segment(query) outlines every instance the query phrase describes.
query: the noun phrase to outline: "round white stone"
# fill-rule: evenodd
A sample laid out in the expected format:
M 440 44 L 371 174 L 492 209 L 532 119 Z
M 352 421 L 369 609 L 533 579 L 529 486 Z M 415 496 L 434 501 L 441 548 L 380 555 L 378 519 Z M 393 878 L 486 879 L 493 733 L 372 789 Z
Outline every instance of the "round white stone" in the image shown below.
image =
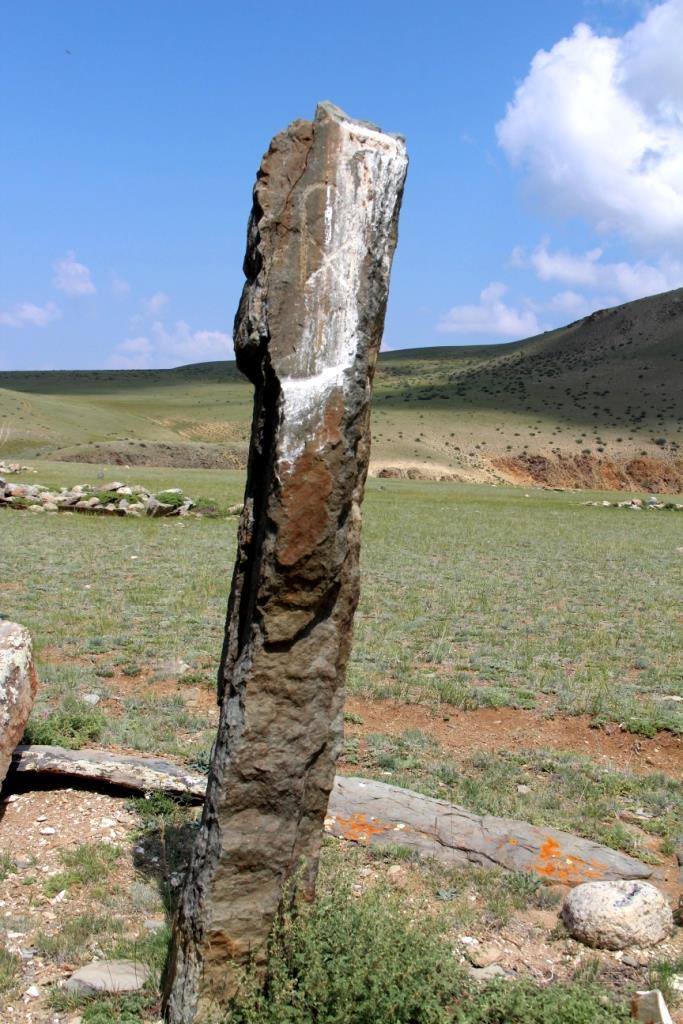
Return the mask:
M 596 881 L 579 885 L 570 892 L 566 898 L 561 914 L 564 923 L 572 937 L 592 947 L 617 950 L 632 946 L 653 946 L 667 937 L 673 929 L 673 915 L 669 904 L 657 888 L 647 882 L 637 881 Z

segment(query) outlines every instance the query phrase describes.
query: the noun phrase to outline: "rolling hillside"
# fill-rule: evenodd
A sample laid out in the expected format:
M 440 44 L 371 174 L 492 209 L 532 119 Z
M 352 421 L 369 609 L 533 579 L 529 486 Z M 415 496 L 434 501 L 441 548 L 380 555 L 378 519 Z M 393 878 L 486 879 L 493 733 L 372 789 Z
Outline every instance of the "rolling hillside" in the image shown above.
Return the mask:
M 381 354 L 375 382 L 372 471 L 376 473 L 593 486 L 639 486 L 662 490 L 681 490 L 683 479 L 683 288 L 596 313 L 558 330 L 512 344 L 415 349 Z M 251 416 L 251 389 L 230 361 L 151 371 L 0 372 L 0 430 L 5 438 L 1 457 L 64 459 L 83 462 L 199 466 L 238 466 L 244 464 Z

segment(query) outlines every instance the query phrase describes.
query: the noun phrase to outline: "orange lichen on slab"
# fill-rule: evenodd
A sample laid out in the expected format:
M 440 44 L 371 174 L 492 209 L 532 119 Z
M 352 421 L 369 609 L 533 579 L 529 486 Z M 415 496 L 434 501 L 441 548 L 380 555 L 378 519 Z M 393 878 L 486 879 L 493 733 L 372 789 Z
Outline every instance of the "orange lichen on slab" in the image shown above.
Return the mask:
M 598 861 L 587 861 L 581 858 L 564 854 L 560 844 L 555 838 L 548 837 L 543 843 L 539 851 L 539 858 L 537 862 L 531 865 L 531 869 L 544 878 L 567 884 L 577 884 L 587 881 L 604 879 L 607 865 Z
M 398 826 L 380 820 L 364 814 L 355 814 L 348 817 L 335 816 L 327 818 L 325 824 L 328 831 L 340 838 L 366 845 L 370 843 L 372 837 L 383 835 L 397 830 Z

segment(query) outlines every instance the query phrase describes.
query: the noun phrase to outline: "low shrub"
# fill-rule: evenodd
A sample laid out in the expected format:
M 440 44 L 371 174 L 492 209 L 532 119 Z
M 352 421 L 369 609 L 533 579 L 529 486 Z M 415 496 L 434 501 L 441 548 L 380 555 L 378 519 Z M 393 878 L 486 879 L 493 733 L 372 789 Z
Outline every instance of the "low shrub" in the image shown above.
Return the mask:
M 630 1020 L 627 1007 L 594 980 L 542 987 L 530 981 L 497 981 L 483 986 L 472 981 L 458 962 L 446 935 L 447 921 L 406 906 L 400 895 L 377 884 L 358 896 L 352 889 L 352 877 L 336 856 L 332 856 L 319 886 L 319 895 L 313 904 L 298 904 L 294 912 L 284 914 L 273 930 L 267 972 L 264 979 L 253 969 L 246 970 L 241 988 L 222 1018 L 223 1024 L 365 1024 L 585 1024 L 616 1024 Z
M 51 745 L 76 749 L 99 738 L 106 724 L 105 715 L 77 697 L 67 696 L 59 707 L 44 717 L 37 715 L 31 718 L 25 727 L 23 743 Z

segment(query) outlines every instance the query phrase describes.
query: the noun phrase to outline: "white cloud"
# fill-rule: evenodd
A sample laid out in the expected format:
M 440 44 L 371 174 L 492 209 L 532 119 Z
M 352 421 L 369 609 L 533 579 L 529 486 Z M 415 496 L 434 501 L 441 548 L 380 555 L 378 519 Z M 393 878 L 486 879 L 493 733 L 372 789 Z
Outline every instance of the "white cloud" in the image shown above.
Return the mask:
M 0 314 L 0 324 L 11 327 L 20 328 L 27 326 L 44 327 L 62 316 L 61 310 L 55 303 L 50 301 L 44 306 L 40 306 L 30 303 L 19 304 L 12 308 Z
M 131 289 L 130 283 L 116 274 L 112 274 L 111 290 L 114 295 L 120 296 L 124 296 L 130 293 Z
M 157 321 L 153 325 L 152 329 L 159 351 L 191 361 L 197 361 L 228 358 L 232 351 L 232 339 L 228 334 L 218 331 L 193 331 L 185 321 L 177 321 L 171 331 L 167 331 L 163 325 Z
M 150 315 L 156 315 L 161 309 L 169 300 L 169 296 L 162 291 L 156 291 L 149 299 L 145 300 L 144 304 L 146 312 Z
M 546 307 L 547 309 L 560 314 L 576 318 L 584 316 L 593 311 L 595 307 L 592 302 L 583 295 L 572 290 L 566 290 L 553 295 Z
M 472 335 L 479 334 L 500 336 L 512 340 L 524 338 L 537 334 L 543 329 L 539 323 L 535 314 L 531 309 L 520 310 L 505 304 L 502 299 L 507 290 L 506 286 L 499 282 L 493 282 L 480 293 L 480 304 L 454 306 L 445 315 L 437 326 L 437 330 L 443 333 L 466 334 Z
M 596 34 L 585 24 L 577 25 L 572 36 L 559 41 L 549 52 L 539 50 L 497 129 L 498 141 L 513 162 L 526 166 L 536 187 L 562 213 L 583 215 L 599 230 L 615 230 L 637 241 L 683 244 L 683 61 L 680 54 L 683 35 L 683 0 L 667 0 L 650 9 L 641 22 L 620 38 Z
M 91 274 L 89 268 L 83 264 L 78 262 L 73 251 L 69 251 L 64 257 L 56 261 L 53 266 L 55 271 L 54 286 L 69 296 L 79 296 L 96 293 L 96 288 L 91 279 Z
M 539 278 L 544 281 L 556 281 L 569 285 L 615 293 L 621 301 L 628 301 L 683 286 L 683 263 L 663 257 L 657 266 L 640 261 L 632 263 L 624 261 L 610 263 L 601 261 L 602 249 L 596 248 L 576 256 L 565 251 L 550 251 L 547 242 L 543 242 L 530 254 L 529 261 Z M 517 248 L 514 255 L 518 266 L 523 259 Z
M 126 339 L 117 346 L 108 361 L 108 366 L 115 369 L 141 369 L 148 368 L 153 365 L 153 345 L 147 337 L 140 336 Z
M 140 369 L 166 365 L 170 363 L 206 361 L 229 358 L 232 353 L 232 341 L 230 336 L 224 332 L 203 330 L 193 331 L 185 321 L 178 321 L 170 331 L 161 322 L 157 321 L 152 325 L 151 334 L 128 338 L 116 346 L 108 361 L 110 368 L 127 369 Z

